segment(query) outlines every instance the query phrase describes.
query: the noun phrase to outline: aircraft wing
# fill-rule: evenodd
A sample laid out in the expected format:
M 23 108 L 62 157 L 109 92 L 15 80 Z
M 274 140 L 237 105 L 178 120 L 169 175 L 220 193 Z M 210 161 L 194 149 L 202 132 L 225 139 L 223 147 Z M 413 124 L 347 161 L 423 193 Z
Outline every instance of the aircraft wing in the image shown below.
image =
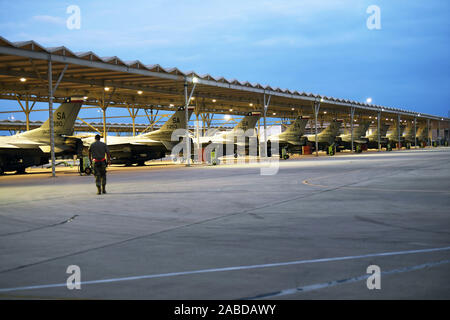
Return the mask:
M 0 149 L 18 149 L 19 147 L 12 144 L 5 143 L 1 143 L 0 145 Z
M 4 142 L 0 144 L 0 148 L 7 148 L 18 149 L 22 148 L 27 149 L 31 149 L 40 147 L 43 144 L 32 141 L 27 141 L 29 140 L 25 141 L 16 141 L 8 143 L 6 142 L 7 143 Z
M 54 150 L 56 154 L 57 153 L 63 152 L 67 150 L 70 150 L 70 147 L 68 146 L 61 146 L 55 145 L 55 146 Z M 51 147 L 48 145 L 42 145 L 38 147 L 42 150 L 42 152 L 46 153 L 50 153 L 51 151 Z

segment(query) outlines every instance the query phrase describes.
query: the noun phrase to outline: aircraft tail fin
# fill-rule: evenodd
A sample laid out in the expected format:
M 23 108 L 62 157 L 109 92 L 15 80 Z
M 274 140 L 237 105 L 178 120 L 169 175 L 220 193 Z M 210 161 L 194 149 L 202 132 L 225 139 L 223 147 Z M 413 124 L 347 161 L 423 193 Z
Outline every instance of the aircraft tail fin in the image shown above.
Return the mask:
M 414 126 L 412 125 L 408 125 L 405 129 L 403 135 L 406 138 L 414 139 Z
M 389 128 L 389 125 L 385 124 L 382 124 L 380 127 L 380 137 L 385 137 L 387 132 Z M 370 136 L 370 138 L 377 139 L 378 135 L 378 128 L 374 130 Z
M 232 131 L 235 131 L 240 129 L 244 131 L 244 132 L 249 129 L 254 129 L 256 125 L 257 122 L 261 116 L 261 113 L 259 112 L 250 112 L 234 127 Z
M 307 124 L 309 119 L 306 119 L 300 116 L 295 119 L 295 120 L 284 132 L 284 133 L 289 134 L 301 136 L 303 135 Z
M 54 111 L 53 115 L 54 131 L 55 135 L 72 135 L 74 130 L 74 125 L 79 112 L 81 108 L 83 102 L 83 98 L 68 98 Z M 22 133 L 23 136 L 32 136 L 37 134 L 41 134 L 48 135 L 50 132 L 50 119 L 49 119 L 43 123 L 40 128 L 39 128 Z
M 320 134 L 333 136 L 337 136 L 339 135 L 339 131 L 342 123 L 341 121 L 333 120 L 329 125 L 329 126 L 324 129 Z
M 360 123 L 358 127 L 354 128 L 354 137 L 361 138 L 366 136 L 366 133 L 370 125 L 370 122 L 367 121 L 365 122 Z
M 418 128 L 416 132 L 417 132 L 417 138 L 420 140 L 424 140 L 428 139 L 428 131 L 426 126 L 422 126 Z
M 396 125 L 395 123 L 391 129 L 391 131 L 390 136 L 397 137 L 398 137 L 399 131 L 399 126 L 396 122 Z M 400 136 L 402 136 L 405 129 L 405 126 L 401 125 L 400 126 Z
M 168 136 L 170 141 L 170 137 L 173 132 L 178 129 L 186 129 L 186 115 L 184 107 L 180 107 L 162 126 L 160 129 L 147 133 L 140 135 L 143 137 L 150 137 L 154 138 L 157 136 Z M 193 108 L 188 108 L 188 115 L 189 120 L 193 112 Z

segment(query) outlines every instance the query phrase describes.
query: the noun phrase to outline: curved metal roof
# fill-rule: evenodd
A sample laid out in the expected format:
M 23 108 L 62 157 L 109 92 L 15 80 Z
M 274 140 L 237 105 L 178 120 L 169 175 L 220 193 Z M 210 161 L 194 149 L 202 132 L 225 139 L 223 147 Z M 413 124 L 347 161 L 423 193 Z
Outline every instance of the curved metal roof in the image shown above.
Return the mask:
M 52 61 L 54 72 L 53 79 L 56 80 L 65 66 L 65 72 L 55 96 L 63 96 L 78 91 L 88 94 L 95 92 L 100 95 L 106 85 L 117 89 L 115 102 L 124 101 L 141 105 L 158 102 L 162 104 L 177 103 L 184 104 L 183 87 L 186 80 L 190 86 L 194 78 L 198 79 L 195 96 L 207 101 L 207 109 L 214 111 L 214 106 L 218 106 L 217 111 L 237 107 L 251 109 L 248 104 L 253 102 L 261 107 L 263 103 L 262 94 L 271 95 L 270 109 L 278 107 L 287 109 L 309 106 L 320 101 L 323 106 L 331 108 L 354 107 L 360 110 L 371 111 L 379 111 L 400 114 L 408 116 L 419 116 L 419 112 L 344 99 L 286 89 L 274 88 L 270 86 L 209 75 L 200 75 L 193 71 L 182 71 L 175 67 L 171 68 L 165 68 L 157 64 L 149 65 L 138 60 L 130 61 L 123 61 L 118 56 L 101 57 L 91 51 L 85 52 L 74 52 L 65 46 L 53 47 L 45 47 L 34 41 L 11 42 L 0 36 L 0 91 L 16 90 L 10 92 L 26 92 L 38 96 L 45 97 L 45 88 L 48 60 Z M 422 117 L 438 120 L 449 119 L 421 113 Z M 31 80 L 26 84 L 17 83 L 17 77 L 26 77 Z M 146 94 L 141 97 L 136 96 L 136 90 L 142 91 Z M 210 103 L 211 99 L 221 101 L 215 105 Z

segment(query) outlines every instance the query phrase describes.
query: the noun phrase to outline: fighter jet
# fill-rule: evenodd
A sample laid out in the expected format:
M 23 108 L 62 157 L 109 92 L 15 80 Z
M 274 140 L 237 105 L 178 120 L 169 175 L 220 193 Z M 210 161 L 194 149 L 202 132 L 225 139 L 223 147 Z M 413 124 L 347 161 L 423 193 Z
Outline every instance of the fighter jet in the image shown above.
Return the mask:
M 245 150 L 245 154 L 248 154 L 249 150 L 249 136 L 239 137 L 241 134 L 244 135 L 248 134 L 248 130 L 255 129 L 256 124 L 261 116 L 261 112 L 250 112 L 229 132 L 224 132 L 219 134 L 213 135 L 204 136 L 199 138 L 199 143 L 202 148 L 206 147 L 210 144 L 214 144 L 219 147 L 221 145 L 224 155 L 229 155 L 234 154 L 236 158 L 240 149 L 242 148 Z M 226 145 L 232 145 L 233 147 L 231 150 L 226 148 Z
M 319 150 L 322 150 L 327 151 L 328 147 L 335 143 L 336 137 L 338 136 L 342 121 L 337 120 L 333 120 L 329 125 L 329 126 L 320 132 L 317 136 Z M 313 150 L 315 149 L 315 134 L 310 134 L 306 136 L 308 143 L 308 144 L 312 146 Z
M 410 143 L 410 144 L 414 145 L 415 141 L 414 132 L 414 125 L 407 125 L 407 126 L 404 131 L 403 136 L 403 138 L 406 143 Z
M 0 175 L 7 171 L 16 171 L 19 173 L 24 173 L 27 167 L 46 164 L 49 162 L 50 154 L 50 120 L 46 120 L 41 127 L 11 136 L 0 137 Z M 53 115 L 54 123 L 54 132 L 55 156 L 72 155 L 76 154 L 80 151 L 81 145 L 81 140 L 72 136 L 74 128 L 74 124 L 80 110 L 83 100 L 79 98 L 69 98 L 55 110 Z
M 417 143 L 419 144 L 423 143 L 427 144 L 429 141 L 429 135 L 428 130 L 426 125 L 423 125 L 418 128 L 416 132 L 417 134 Z
M 366 121 L 365 121 L 361 123 L 356 127 L 354 127 L 353 132 L 353 139 L 354 147 L 357 145 L 363 145 L 368 143 L 369 139 L 365 137 L 368 129 L 370 125 L 370 122 Z M 351 145 L 352 137 L 351 133 L 346 133 L 348 134 L 342 134 L 336 139 L 340 147 L 340 149 L 351 149 Z
M 298 116 L 289 126 L 284 132 L 274 135 L 273 135 L 268 138 L 268 144 L 267 148 L 269 158 L 271 155 L 271 145 L 272 141 L 278 141 L 280 156 L 283 154 L 282 152 L 283 148 L 286 152 L 291 154 L 296 153 L 301 153 L 301 147 L 306 144 L 306 138 L 302 137 L 305 131 L 305 128 L 307 124 L 309 119 L 303 118 L 302 116 Z
M 397 144 L 399 141 L 399 128 L 397 123 L 395 123 L 391 130 L 391 133 L 387 135 L 387 139 L 388 138 L 390 143 L 393 144 Z M 405 141 L 404 137 L 402 135 L 405 129 L 405 126 L 401 125 L 400 126 L 400 143 L 403 145 Z
M 162 158 L 166 156 L 179 141 L 172 141 L 172 133 L 178 129 L 185 129 L 186 125 L 185 107 L 180 107 L 164 124 L 160 129 L 147 133 L 132 137 L 120 136 L 107 136 L 107 144 L 111 154 L 111 162 L 114 164 L 121 164 L 130 165 L 135 164 L 142 165 L 149 160 Z M 88 137 L 83 139 L 84 151 L 86 155 L 90 144 L 94 142 L 94 137 Z M 188 109 L 189 118 L 191 116 L 193 109 Z
M 367 136 L 368 142 L 368 148 L 374 149 L 378 149 L 378 129 L 377 127 L 371 134 Z M 386 136 L 386 134 L 390 126 L 386 124 L 382 124 L 380 127 L 380 141 L 381 147 L 386 147 L 389 142 L 389 140 Z

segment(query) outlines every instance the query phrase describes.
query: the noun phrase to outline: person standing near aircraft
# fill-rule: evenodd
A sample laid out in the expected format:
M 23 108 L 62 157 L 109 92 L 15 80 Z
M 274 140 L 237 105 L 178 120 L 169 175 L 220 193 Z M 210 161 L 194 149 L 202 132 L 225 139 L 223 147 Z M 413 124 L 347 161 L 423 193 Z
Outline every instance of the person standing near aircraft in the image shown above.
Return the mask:
M 100 141 L 100 135 L 96 135 L 95 138 L 96 142 L 92 143 L 89 149 L 89 158 L 91 162 L 94 166 L 94 172 L 97 189 L 97 194 L 106 193 L 106 167 L 111 164 L 111 158 L 109 150 L 107 145 Z

